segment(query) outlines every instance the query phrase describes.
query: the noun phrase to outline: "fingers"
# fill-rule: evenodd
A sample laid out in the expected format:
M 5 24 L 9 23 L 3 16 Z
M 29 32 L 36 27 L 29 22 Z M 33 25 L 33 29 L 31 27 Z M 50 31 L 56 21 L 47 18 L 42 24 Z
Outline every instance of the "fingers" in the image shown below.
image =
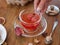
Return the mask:
M 42 13 L 46 13 L 45 12 L 47 9 L 49 3 L 46 3 L 44 7 L 41 11 Z
M 40 0 L 34 0 L 34 9 L 35 11 L 38 5 L 39 1 Z
M 34 0 L 34 8 L 38 13 L 39 11 L 43 13 L 46 11 L 48 5 L 51 0 Z
M 44 12 L 47 10 L 49 3 L 46 3 L 45 7 Z
M 46 0 L 41 0 L 41 1 L 38 6 L 37 10 L 41 12 L 44 12 L 44 10 L 46 6 Z

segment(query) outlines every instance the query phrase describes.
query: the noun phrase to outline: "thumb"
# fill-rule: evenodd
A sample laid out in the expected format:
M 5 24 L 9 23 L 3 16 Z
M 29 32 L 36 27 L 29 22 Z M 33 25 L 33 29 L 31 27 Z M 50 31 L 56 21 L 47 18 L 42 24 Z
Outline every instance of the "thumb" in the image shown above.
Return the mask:
M 37 7 L 39 2 L 41 1 L 38 0 L 34 0 L 34 9 L 35 11 Z

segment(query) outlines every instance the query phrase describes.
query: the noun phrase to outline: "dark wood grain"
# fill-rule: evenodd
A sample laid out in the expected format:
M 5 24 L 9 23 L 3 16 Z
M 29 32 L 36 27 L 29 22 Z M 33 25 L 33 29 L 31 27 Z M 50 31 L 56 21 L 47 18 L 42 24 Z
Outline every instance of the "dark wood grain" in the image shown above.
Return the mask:
M 33 3 L 31 3 L 23 7 L 14 5 L 15 6 L 11 5 L 7 5 L 6 1 L 4 0 L 0 0 L 0 17 L 5 17 L 6 21 L 7 22 L 3 25 L 5 26 L 7 30 L 6 29 L 7 33 L 7 37 L 6 42 L 8 45 L 26 45 L 30 42 L 31 42 L 35 45 L 37 44 L 34 44 L 33 39 L 35 38 L 31 38 L 21 37 L 17 37 L 14 32 L 14 28 L 13 25 L 15 21 L 18 16 L 20 11 L 24 9 L 29 9 L 33 10 Z M 55 17 L 58 19 L 59 23 L 57 27 L 53 36 L 53 44 L 51 45 L 60 45 L 60 39 L 59 41 L 60 37 L 59 39 L 60 35 L 59 37 L 60 33 L 58 30 L 60 30 L 60 14 L 56 16 L 49 16 L 45 14 L 43 16 L 45 17 L 48 23 L 48 26 L 46 31 L 48 34 L 49 35 L 51 31 L 53 23 L 55 19 Z M 36 37 L 34 37 L 40 40 L 41 42 L 38 44 L 36 45 L 45 45 L 44 41 L 44 37 L 40 36 Z M 60 9 L 60 0 L 54 0 L 49 4 L 53 4 L 59 7 Z

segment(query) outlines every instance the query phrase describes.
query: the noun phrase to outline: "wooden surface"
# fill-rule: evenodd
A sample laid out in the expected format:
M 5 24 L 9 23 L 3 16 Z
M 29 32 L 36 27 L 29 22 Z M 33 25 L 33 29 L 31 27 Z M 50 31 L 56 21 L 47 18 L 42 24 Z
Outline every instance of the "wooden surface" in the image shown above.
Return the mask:
M 29 45 L 27 44 L 31 42 L 35 45 L 36 45 L 35 42 L 34 44 L 33 39 L 36 38 L 40 40 L 40 43 L 38 44 L 37 45 L 46 45 L 44 43 L 44 37 L 41 36 L 43 35 L 36 37 L 32 38 L 20 37 L 18 37 L 15 35 L 13 26 L 14 22 L 18 16 L 19 12 L 23 9 L 29 9 L 33 10 L 33 5 L 32 4 L 34 3 L 31 3 L 23 7 L 19 6 L 14 5 L 16 6 L 7 5 L 5 0 L 0 0 L 0 17 L 3 16 L 1 17 L 5 17 L 6 21 L 7 22 L 3 25 L 5 26 L 7 30 L 6 29 L 7 33 L 7 38 L 5 42 L 9 45 Z M 60 45 L 60 14 L 56 16 L 48 16 L 46 14 L 42 15 L 46 18 L 48 25 L 46 32 L 48 33 L 48 36 L 51 31 L 53 23 L 55 19 L 55 17 L 57 18 L 59 23 L 54 33 L 53 37 L 53 41 L 52 45 Z M 50 3 L 53 4 L 54 4 L 60 8 L 60 0 L 54 0 Z

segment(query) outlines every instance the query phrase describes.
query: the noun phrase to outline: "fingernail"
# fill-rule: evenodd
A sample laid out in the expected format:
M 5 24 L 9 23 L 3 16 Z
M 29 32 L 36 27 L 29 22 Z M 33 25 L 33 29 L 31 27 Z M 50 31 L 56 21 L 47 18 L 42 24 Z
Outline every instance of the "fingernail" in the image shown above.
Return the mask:
M 39 6 L 36 11 L 39 12 L 40 10 Z
M 35 8 L 35 13 L 40 14 L 40 10 L 39 6 L 36 10 Z

